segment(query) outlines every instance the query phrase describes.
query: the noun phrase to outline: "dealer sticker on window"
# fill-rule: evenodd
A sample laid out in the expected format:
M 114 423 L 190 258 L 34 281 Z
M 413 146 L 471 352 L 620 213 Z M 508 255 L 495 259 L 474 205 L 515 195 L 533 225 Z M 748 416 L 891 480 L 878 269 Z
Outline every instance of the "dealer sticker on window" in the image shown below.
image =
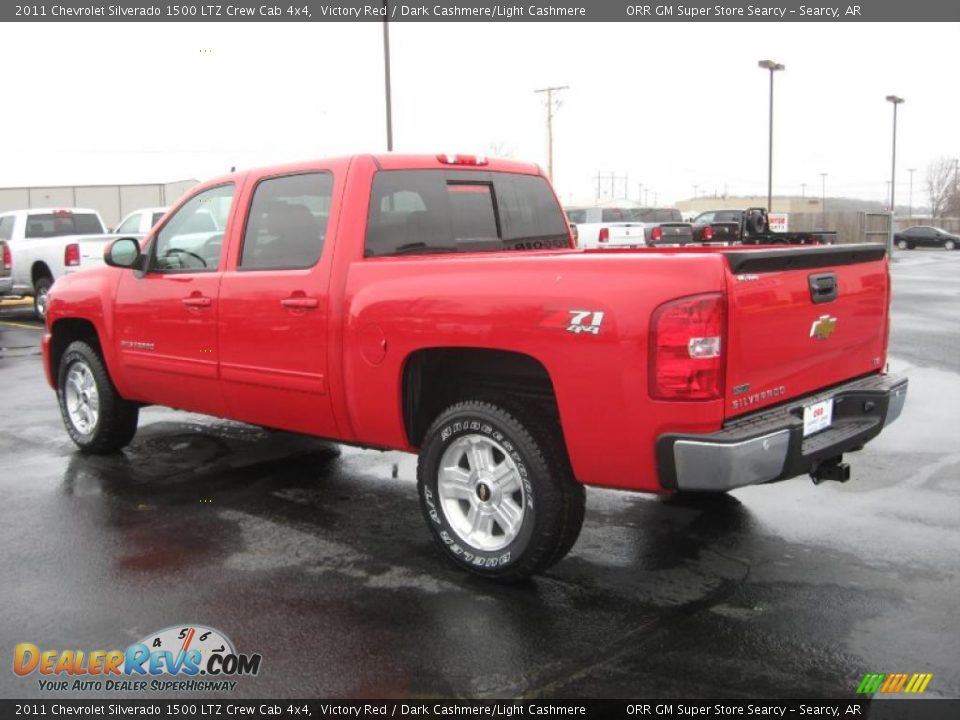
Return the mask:
M 832 421 L 833 400 L 832 398 L 805 407 L 803 420 L 804 424 L 804 429 L 803 433 L 805 437 L 829 427 Z

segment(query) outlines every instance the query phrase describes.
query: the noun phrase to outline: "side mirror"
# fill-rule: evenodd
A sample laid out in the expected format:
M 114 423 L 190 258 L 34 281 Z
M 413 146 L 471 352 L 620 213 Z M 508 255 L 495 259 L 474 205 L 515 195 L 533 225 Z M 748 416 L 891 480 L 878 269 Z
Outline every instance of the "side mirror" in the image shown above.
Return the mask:
M 139 243 L 135 238 L 129 237 L 125 237 L 115 240 L 107 245 L 104 251 L 104 260 L 105 264 L 112 267 L 125 268 L 136 268 L 141 254 Z

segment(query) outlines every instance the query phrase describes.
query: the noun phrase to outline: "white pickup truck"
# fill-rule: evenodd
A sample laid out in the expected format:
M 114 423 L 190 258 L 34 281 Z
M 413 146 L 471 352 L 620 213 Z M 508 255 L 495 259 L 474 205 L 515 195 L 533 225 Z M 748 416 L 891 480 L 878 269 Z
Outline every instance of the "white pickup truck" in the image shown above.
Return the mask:
M 77 208 L 55 209 L 35 208 L 0 213 L 0 236 L 8 243 L 12 262 L 12 287 L 10 291 L 13 295 L 33 296 L 36 313 L 42 320 L 46 313 L 46 295 L 55 280 L 67 273 L 79 270 L 85 257 L 102 254 L 103 242 L 87 244 L 85 236 L 104 233 L 104 223 L 96 210 Z
M 692 231 L 689 223 L 683 222 L 679 211 L 674 209 L 602 207 L 573 207 L 564 209 L 575 232 L 578 248 L 608 248 L 640 247 L 652 245 L 683 244 L 691 239 Z

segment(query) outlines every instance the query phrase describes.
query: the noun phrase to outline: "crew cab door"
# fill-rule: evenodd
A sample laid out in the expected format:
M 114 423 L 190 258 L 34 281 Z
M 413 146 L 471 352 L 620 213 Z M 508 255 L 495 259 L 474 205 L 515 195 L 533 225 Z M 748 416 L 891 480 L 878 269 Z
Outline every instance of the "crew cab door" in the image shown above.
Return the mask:
M 342 177 L 324 168 L 293 174 L 266 176 L 249 185 L 243 203 L 249 209 L 220 288 L 221 315 L 219 337 L 221 377 L 230 417 L 264 426 L 328 437 L 337 437 L 328 390 L 327 374 L 328 348 L 329 279 Z
M 225 409 L 218 377 L 217 333 L 218 297 L 225 232 L 230 232 L 229 222 L 235 189 L 232 183 L 202 190 L 188 200 L 151 237 L 146 248 L 147 266 L 144 272 L 124 271 L 118 286 L 114 309 L 115 339 L 128 393 L 138 400 L 215 415 L 223 415 Z

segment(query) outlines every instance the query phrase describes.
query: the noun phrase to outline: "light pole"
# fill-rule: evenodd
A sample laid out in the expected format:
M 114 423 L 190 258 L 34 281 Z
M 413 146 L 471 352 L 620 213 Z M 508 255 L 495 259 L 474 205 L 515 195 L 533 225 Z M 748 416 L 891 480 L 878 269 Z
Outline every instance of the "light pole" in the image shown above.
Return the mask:
M 696 183 L 693 187 L 693 199 L 696 199 L 699 187 Z
M 826 210 L 825 201 L 825 180 L 829 173 L 820 173 L 822 181 L 821 211 L 821 213 L 825 215 Z
M 806 183 L 801 183 L 802 194 L 802 198 L 805 198 L 805 193 Z
M 885 99 L 893 105 L 892 155 L 891 176 L 890 207 L 889 229 L 887 245 L 888 258 L 892 258 L 893 242 L 895 231 L 894 223 L 895 217 L 895 181 L 896 159 L 896 143 L 897 109 L 898 105 L 905 102 L 904 98 L 899 97 L 895 95 L 888 95 Z
M 773 107 L 774 85 L 774 72 L 785 70 L 785 65 L 769 60 L 762 60 L 757 64 L 760 68 L 768 70 L 770 87 L 769 94 L 769 135 L 768 158 L 768 203 L 767 208 L 768 212 L 772 212 L 772 177 L 773 155 Z
M 915 167 L 907 170 L 910 175 L 909 194 L 908 213 L 908 217 L 912 219 L 912 206 L 913 184 L 913 175 L 916 170 Z
M 390 59 L 389 36 L 389 0 L 383 0 L 384 11 L 383 32 L 384 64 L 385 92 L 387 148 L 388 152 L 393 151 L 392 114 L 392 105 Z

